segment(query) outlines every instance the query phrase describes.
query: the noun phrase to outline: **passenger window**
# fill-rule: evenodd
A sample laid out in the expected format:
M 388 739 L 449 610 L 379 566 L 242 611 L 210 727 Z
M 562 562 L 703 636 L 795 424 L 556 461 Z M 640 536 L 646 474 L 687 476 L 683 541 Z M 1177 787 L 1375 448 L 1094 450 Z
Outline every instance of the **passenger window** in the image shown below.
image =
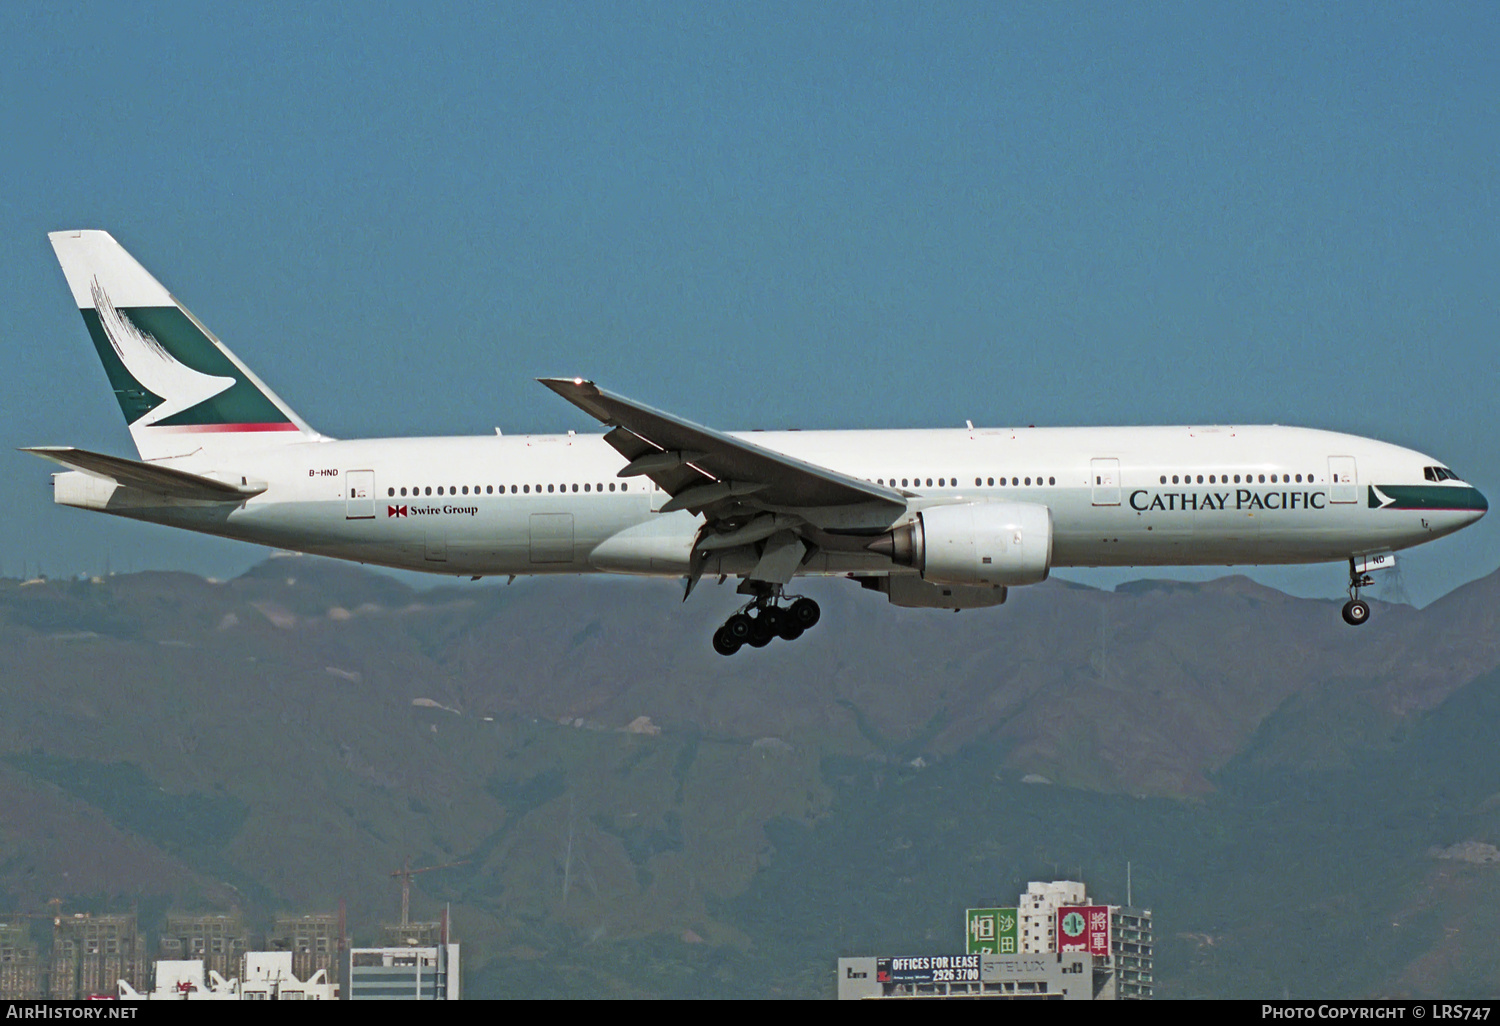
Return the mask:
M 407 490 L 404 486 L 400 490 L 400 495 L 404 497 L 407 495 Z
M 1024 482 L 1027 486 L 1031 486 L 1031 477 L 1025 477 Z
M 1049 486 L 1055 486 L 1055 477 L 1049 476 L 1048 481 Z
M 425 490 L 425 494 L 430 496 L 432 494 L 432 490 L 431 486 L 426 486 Z M 441 495 L 441 488 L 439 492 Z
M 1179 483 L 1179 475 L 1172 475 L 1172 482 L 1174 485 Z
M 620 491 L 628 491 L 628 483 L 621 483 L 619 486 Z
M 988 486 L 993 487 L 995 483 L 995 479 L 992 477 L 987 479 Z
M 1259 483 L 1265 483 L 1266 479 L 1265 474 L 1259 474 Z

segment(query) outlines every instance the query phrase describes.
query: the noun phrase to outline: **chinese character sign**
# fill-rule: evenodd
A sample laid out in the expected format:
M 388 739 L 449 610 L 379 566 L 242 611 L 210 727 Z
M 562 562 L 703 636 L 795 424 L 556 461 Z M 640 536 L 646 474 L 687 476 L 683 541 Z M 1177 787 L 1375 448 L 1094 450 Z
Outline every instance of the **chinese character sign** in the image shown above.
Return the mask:
M 1107 906 L 1064 906 L 1058 909 L 1058 952 L 1087 952 L 1098 958 L 1107 958 L 1110 953 L 1110 929 L 1109 910 Z
M 1018 928 L 1018 914 L 1015 908 L 971 909 L 966 911 L 966 954 L 1014 954 L 1017 950 Z
M 1111 952 L 1109 910 L 1107 906 L 1089 906 L 1086 914 L 1088 919 L 1088 950 L 1098 959 L 1107 959 Z

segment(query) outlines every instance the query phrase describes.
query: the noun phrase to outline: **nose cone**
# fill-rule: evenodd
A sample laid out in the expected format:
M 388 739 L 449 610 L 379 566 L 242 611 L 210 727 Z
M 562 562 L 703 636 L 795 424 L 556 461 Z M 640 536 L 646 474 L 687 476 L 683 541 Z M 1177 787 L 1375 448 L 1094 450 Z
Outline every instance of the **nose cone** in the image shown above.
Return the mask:
M 1456 501 L 1452 501 L 1448 515 L 1454 524 L 1453 531 L 1468 526 L 1480 520 L 1488 511 L 1489 505 L 1483 494 L 1477 489 L 1470 486 L 1461 488 L 1461 495 L 1456 497 Z

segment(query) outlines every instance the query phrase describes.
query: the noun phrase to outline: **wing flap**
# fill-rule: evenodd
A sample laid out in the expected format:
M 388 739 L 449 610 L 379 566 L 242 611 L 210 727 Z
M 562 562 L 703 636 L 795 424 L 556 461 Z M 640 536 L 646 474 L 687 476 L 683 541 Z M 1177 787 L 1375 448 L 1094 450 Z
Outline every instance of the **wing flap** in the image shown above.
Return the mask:
M 887 506 L 894 512 L 905 509 L 905 500 L 893 490 L 764 448 L 749 441 L 671 415 L 598 388 L 592 381 L 573 379 L 539 379 L 541 383 L 613 429 L 604 438 L 632 462 L 655 452 L 692 454 L 692 461 L 645 474 L 673 496 L 716 482 L 759 486 L 751 493 L 735 492 L 736 504 L 781 509 L 866 505 Z
M 240 501 L 266 491 L 266 484 L 241 478 L 240 485 L 174 469 L 107 455 L 71 447 L 25 447 L 20 450 L 52 461 L 68 468 L 112 480 L 123 486 L 175 498 L 205 501 Z

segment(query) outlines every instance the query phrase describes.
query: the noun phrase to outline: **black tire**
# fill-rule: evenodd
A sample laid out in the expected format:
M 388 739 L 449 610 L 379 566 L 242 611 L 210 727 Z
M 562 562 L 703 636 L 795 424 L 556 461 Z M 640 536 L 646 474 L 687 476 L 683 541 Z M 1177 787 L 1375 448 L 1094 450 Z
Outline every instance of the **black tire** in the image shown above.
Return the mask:
M 1345 622 L 1352 626 L 1358 626 L 1367 622 L 1370 616 L 1370 610 L 1368 604 L 1361 600 L 1351 600 L 1343 606 L 1342 615 Z
M 778 633 L 780 638 L 787 641 L 795 641 L 804 633 L 804 629 L 789 617 L 785 617 Z
M 713 646 L 716 652 L 725 656 L 731 656 L 738 652 L 741 647 L 742 643 L 730 634 L 726 625 L 716 630 L 713 636 Z
M 741 612 L 730 617 L 723 627 L 730 637 L 741 643 L 748 641 L 755 631 L 755 623 L 750 617 Z
M 781 609 L 774 607 L 765 607 L 760 612 L 757 618 L 758 622 L 764 624 L 766 629 L 773 635 L 779 635 L 784 624 L 788 622 L 788 617 Z
M 769 618 L 763 612 L 752 620 L 753 628 L 747 643 L 753 647 L 760 648 L 768 644 L 777 636 L 778 632 Z
M 815 601 L 809 598 L 803 597 L 792 603 L 788 611 L 790 618 L 804 630 L 809 629 L 818 623 L 821 615 L 820 607 Z

